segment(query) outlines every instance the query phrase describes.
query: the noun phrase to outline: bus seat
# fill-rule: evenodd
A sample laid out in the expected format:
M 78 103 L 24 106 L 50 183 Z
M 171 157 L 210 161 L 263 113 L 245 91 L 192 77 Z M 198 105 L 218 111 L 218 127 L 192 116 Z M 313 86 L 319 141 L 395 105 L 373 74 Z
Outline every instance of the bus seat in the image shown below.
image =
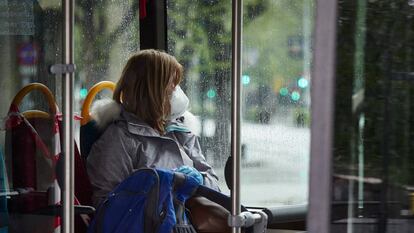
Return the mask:
M 81 118 L 80 137 L 80 148 L 82 157 L 85 161 L 89 153 L 93 144 L 100 136 L 102 132 L 97 126 L 95 121 L 91 118 L 90 113 L 90 109 L 91 105 L 97 94 L 99 92 L 105 89 L 114 90 L 115 88 L 115 83 L 108 81 L 101 81 L 93 86 L 89 91 L 86 97 L 82 109 L 81 114 L 82 120 Z
M 44 85 L 40 83 L 31 83 L 20 90 L 14 98 L 10 106 L 8 115 L 6 119 L 6 146 L 5 150 L 7 166 L 13 172 L 10 173 L 11 188 L 7 200 L 10 224 L 10 231 L 51 232 L 58 226 L 54 224 L 61 212 L 52 211 L 60 206 L 60 190 L 57 184 L 58 170 L 56 170 L 57 161 L 60 156 L 61 148 L 59 133 L 60 116 L 52 92 Z M 25 96 L 29 93 L 36 90 L 41 92 L 46 98 L 49 108 L 48 112 L 33 109 L 20 113 L 19 106 Z M 85 193 L 84 186 L 82 192 L 78 192 L 82 200 Z M 32 216 L 36 216 L 35 220 Z
M 38 83 L 32 83 L 21 89 L 12 100 L 6 120 L 6 130 L 5 157 L 7 168 L 11 170 L 9 179 L 13 190 L 21 190 L 22 194 L 11 197 L 9 201 L 9 210 L 17 212 L 28 212 L 33 211 L 48 205 L 47 189 L 53 184 L 54 171 L 53 167 L 57 157 L 54 149 L 54 128 L 57 109 L 52 93 L 45 85 Z M 20 112 L 19 107 L 24 97 L 34 90 L 40 91 L 46 97 L 49 109 L 49 112 L 37 110 L 29 110 L 25 112 Z

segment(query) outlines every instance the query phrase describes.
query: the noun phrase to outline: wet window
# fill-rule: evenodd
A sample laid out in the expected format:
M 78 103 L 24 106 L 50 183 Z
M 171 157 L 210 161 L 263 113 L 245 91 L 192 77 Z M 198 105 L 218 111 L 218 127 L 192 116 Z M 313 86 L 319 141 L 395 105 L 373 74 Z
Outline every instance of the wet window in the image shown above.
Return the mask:
M 60 80 L 48 72 L 48 66 L 62 62 L 62 6 L 59 1 L 41 0 L 37 1 L 25 0 L 0 1 L 0 86 L 1 90 L 0 105 L 0 232 L 51 232 L 60 226 L 54 224 L 58 219 L 46 210 L 48 205 L 58 203 L 60 199 L 57 189 L 54 166 L 55 157 L 57 153 L 54 126 L 56 107 L 55 96 L 60 90 Z M 29 85 L 27 91 L 19 92 L 25 86 Z M 42 215 L 37 214 L 42 210 L 49 214 Z
M 100 81 L 112 81 L 116 82 L 119 78 L 123 67 L 130 55 L 139 50 L 139 11 L 138 9 L 139 1 L 128 1 L 81 1 L 76 3 L 75 16 L 75 29 L 74 33 L 75 47 L 75 61 L 77 68 L 75 103 L 77 111 L 80 111 L 82 103 L 91 87 Z M 109 90 L 98 94 L 97 98 L 104 97 L 112 98 L 112 94 Z
M 262 206 L 275 206 L 307 203 L 308 168 L 310 141 L 310 97 L 311 33 L 313 29 L 313 16 L 314 6 L 312 1 L 264 1 L 244 1 L 243 11 L 242 60 L 242 133 L 242 144 L 241 197 L 244 204 Z M 204 154 L 208 162 L 212 164 L 220 179 L 222 191 L 229 193 L 224 177 L 224 166 L 230 154 L 231 64 L 231 1 L 203 1 L 175 0 L 168 3 L 168 49 L 185 67 L 185 77 L 183 86 L 191 101 L 191 112 L 197 116 L 197 129 L 200 136 Z
M 60 75 L 54 75 L 49 72 L 49 67 L 54 64 L 61 64 L 63 59 L 63 48 L 62 44 L 64 32 L 62 1 L 48 0 L 9 0 L 0 2 L 0 86 L 1 90 L 0 109 L 0 232 L 49 232 L 60 231 L 59 219 L 50 205 L 61 203 L 59 187 L 57 183 L 57 162 L 61 146 L 57 127 L 59 112 L 62 107 L 62 79 Z M 76 72 L 75 73 L 75 111 L 80 112 L 83 101 L 90 87 L 99 81 L 106 80 L 118 80 L 121 68 L 131 53 L 139 49 L 138 26 L 138 1 L 76 1 L 74 35 Z M 76 193 L 78 201 L 83 204 L 88 204 L 82 196 Z M 75 137 L 79 136 L 79 127 L 75 127 Z M 103 92 L 101 96 L 111 96 L 111 92 Z M 79 126 L 79 122 L 75 120 L 75 125 Z M 86 224 L 80 223 L 84 229 Z M 21 92 L 23 87 L 29 87 Z
M 111 81 L 116 83 L 120 77 L 122 69 L 130 56 L 139 50 L 139 11 L 138 9 L 139 1 L 124 1 L 82 1 L 76 3 L 75 14 L 74 39 L 75 46 L 74 56 L 77 69 L 75 80 L 74 108 L 77 115 L 81 115 L 82 107 L 91 87 L 102 81 Z M 94 96 L 93 100 L 104 99 L 112 99 L 112 91 L 108 88 L 99 88 L 100 91 Z M 80 128 L 79 126 L 88 121 L 75 121 L 75 137 L 77 142 L 79 142 Z M 84 118 L 93 106 L 93 101 L 88 110 L 84 111 Z

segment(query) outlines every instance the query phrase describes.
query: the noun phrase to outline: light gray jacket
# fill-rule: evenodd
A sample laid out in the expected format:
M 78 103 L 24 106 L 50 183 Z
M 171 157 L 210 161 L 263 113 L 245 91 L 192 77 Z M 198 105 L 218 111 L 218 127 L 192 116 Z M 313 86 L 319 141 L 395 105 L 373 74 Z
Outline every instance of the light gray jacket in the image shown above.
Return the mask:
M 126 178 L 136 170 L 144 167 L 174 169 L 184 165 L 192 166 L 198 170 L 204 176 L 204 185 L 208 186 L 219 191 L 218 184 L 218 179 L 212 168 L 206 161 L 202 153 L 198 139 L 198 137 L 190 132 L 182 132 L 174 131 L 161 136 L 158 132 L 144 122 L 140 121 L 132 114 L 123 110 L 115 111 L 109 107 L 106 112 L 104 111 L 100 113 L 109 115 L 118 114 L 106 128 L 103 134 L 93 145 L 87 160 L 87 170 L 93 189 L 93 202 L 96 207 L 116 185 Z

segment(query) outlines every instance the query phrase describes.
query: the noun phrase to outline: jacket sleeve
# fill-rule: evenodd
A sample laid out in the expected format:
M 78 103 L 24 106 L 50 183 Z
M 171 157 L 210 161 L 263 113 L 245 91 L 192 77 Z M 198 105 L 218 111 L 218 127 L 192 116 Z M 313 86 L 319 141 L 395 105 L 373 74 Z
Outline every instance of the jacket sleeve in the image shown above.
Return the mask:
M 87 159 L 87 171 L 93 190 L 93 196 L 92 198 L 94 206 L 97 207 L 101 201 L 105 199 L 107 194 L 111 191 L 123 180 L 133 172 L 133 166 L 134 162 L 128 150 L 131 146 L 130 142 L 128 137 L 122 137 L 121 134 L 123 134 L 122 129 L 113 125 L 108 127 L 104 133 L 93 145 Z
M 182 142 L 182 146 L 187 154 L 193 162 L 195 168 L 203 175 L 204 179 L 204 185 L 205 185 L 218 191 L 220 190 L 218 183 L 218 178 L 211 166 L 207 163 L 205 158 L 202 152 L 200 144 L 197 136 L 191 133 L 186 133 L 187 135 L 185 136 L 186 140 Z M 184 137 L 176 137 L 182 139 Z

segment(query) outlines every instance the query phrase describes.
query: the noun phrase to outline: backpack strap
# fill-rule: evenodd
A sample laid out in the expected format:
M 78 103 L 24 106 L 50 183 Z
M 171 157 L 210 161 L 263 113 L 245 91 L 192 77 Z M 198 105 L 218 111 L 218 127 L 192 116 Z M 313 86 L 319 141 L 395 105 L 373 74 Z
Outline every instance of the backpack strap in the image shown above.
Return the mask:
M 173 187 L 174 199 L 174 206 L 176 218 L 176 224 L 174 228 L 174 233 L 196 233 L 195 229 L 188 220 L 185 211 L 185 201 L 194 194 L 196 190 L 199 185 L 196 179 L 190 176 L 185 175 L 177 171 L 174 175 L 174 183 Z
M 160 217 L 158 214 L 158 208 L 160 193 L 159 195 L 160 189 L 160 178 L 156 170 L 149 168 L 144 168 L 150 172 L 151 172 L 154 177 L 155 182 L 152 186 L 152 188 L 148 194 L 146 204 L 144 208 L 144 233 L 157 232 L 153 230 L 158 228 L 158 227 L 161 223 Z
M 106 203 L 108 200 L 109 199 L 105 199 L 101 204 L 98 212 L 97 213 L 97 217 L 96 215 L 95 220 L 94 227 L 95 225 L 94 231 L 95 229 L 94 233 L 101 233 L 105 231 L 103 231 L 104 219 L 107 207 Z

